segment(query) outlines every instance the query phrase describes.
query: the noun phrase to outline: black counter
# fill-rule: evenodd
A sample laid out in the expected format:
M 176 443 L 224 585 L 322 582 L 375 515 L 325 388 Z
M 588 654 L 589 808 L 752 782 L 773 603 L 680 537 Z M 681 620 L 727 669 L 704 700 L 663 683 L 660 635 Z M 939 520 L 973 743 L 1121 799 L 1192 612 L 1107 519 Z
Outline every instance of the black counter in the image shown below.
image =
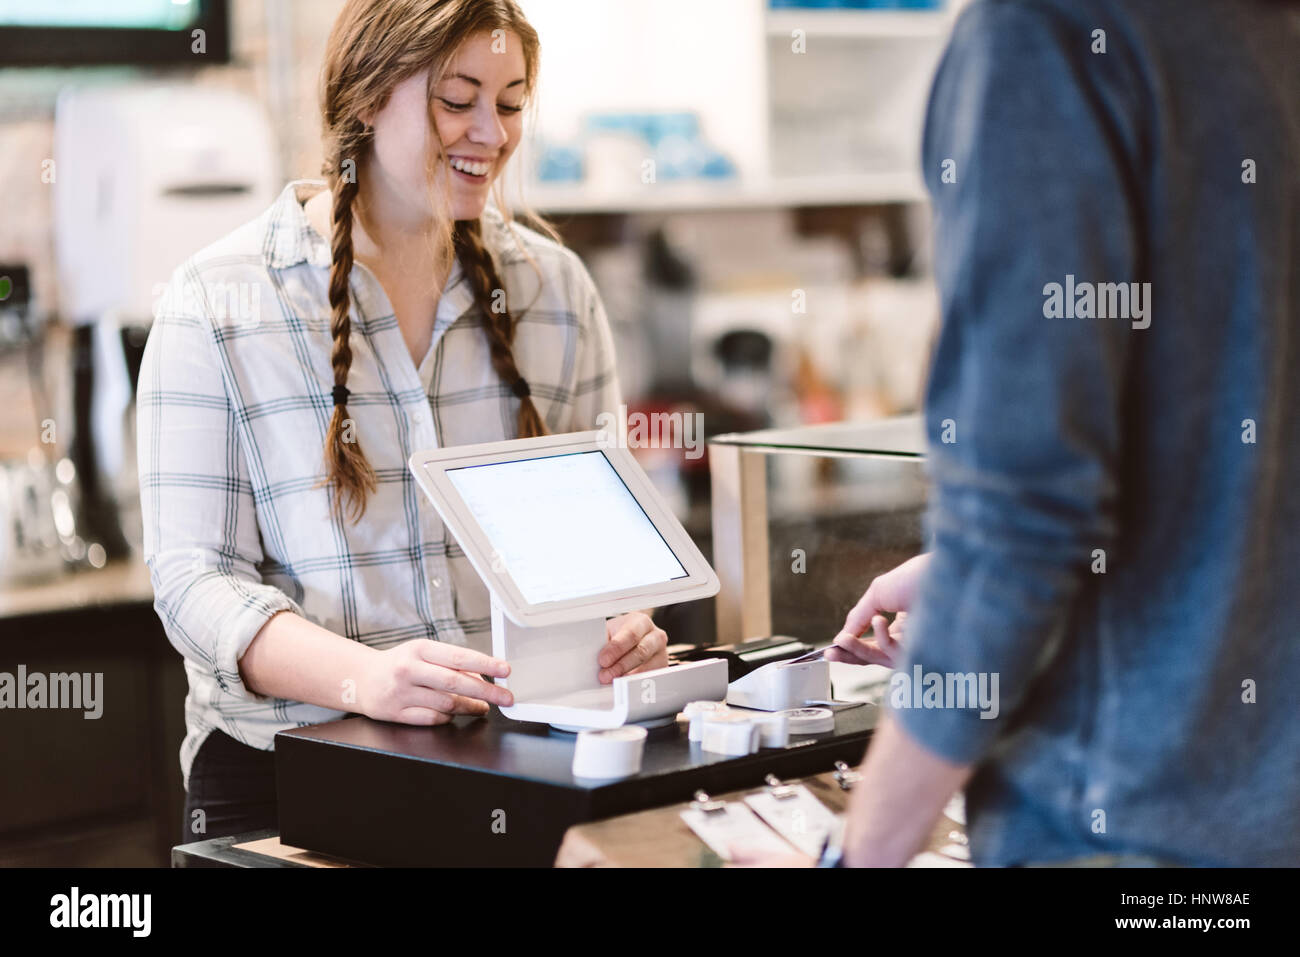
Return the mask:
M 836 761 L 860 762 L 879 711 L 869 704 L 837 712 L 835 732 L 791 737 L 790 747 L 733 758 L 707 752 L 687 739 L 686 724 L 650 731 L 640 775 L 609 782 L 575 778 L 571 772 L 575 735 L 504 718 L 495 710 L 486 718 L 463 717 L 438 728 L 419 728 L 354 717 L 277 734 L 275 743 L 280 838 L 284 844 L 365 863 L 420 866 L 551 866 L 566 829 L 574 824 L 691 799 L 697 789 L 718 793 L 759 785 L 769 773 L 788 779 L 830 770 Z

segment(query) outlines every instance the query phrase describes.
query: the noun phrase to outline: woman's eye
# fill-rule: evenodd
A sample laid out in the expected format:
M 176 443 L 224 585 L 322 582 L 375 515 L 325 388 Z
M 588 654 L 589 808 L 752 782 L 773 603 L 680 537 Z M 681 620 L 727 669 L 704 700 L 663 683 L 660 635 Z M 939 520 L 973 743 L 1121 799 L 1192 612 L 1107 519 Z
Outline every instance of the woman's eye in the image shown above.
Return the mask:
M 454 112 L 462 112 L 471 109 L 474 105 L 472 101 L 463 103 L 457 102 L 443 97 L 439 97 L 440 102 L 448 109 Z M 516 114 L 522 112 L 523 106 L 513 106 L 505 104 L 497 104 L 498 108 L 502 113 L 511 114 Z

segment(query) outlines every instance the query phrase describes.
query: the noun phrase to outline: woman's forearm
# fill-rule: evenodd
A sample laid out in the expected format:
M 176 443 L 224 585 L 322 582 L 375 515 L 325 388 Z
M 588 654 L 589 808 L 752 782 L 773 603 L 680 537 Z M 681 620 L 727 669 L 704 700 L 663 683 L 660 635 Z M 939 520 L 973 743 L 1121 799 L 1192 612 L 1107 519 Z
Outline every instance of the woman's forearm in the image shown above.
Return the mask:
M 364 670 L 375 650 L 330 631 L 290 611 L 281 611 L 269 618 L 256 635 L 239 661 L 240 674 L 246 687 L 259 694 L 341 710 L 358 710 L 357 697 Z

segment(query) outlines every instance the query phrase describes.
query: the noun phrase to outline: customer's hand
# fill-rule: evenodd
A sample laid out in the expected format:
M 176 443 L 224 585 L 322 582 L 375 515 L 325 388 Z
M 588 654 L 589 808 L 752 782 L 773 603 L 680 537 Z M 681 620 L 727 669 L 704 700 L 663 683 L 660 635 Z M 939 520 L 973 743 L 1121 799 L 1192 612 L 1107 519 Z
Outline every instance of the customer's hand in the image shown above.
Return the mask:
M 901 653 L 900 641 L 905 628 L 906 613 L 913 603 L 920 580 L 928 564 L 930 554 L 923 554 L 907 561 L 873 580 L 864 595 L 847 615 L 844 626 L 824 655 L 828 661 L 856 664 L 877 664 L 893 667 Z M 890 613 L 896 613 L 892 625 L 885 615 Z
M 508 707 L 515 701 L 508 690 L 483 680 L 478 676 L 507 677 L 511 669 L 506 662 L 469 649 L 428 639 L 415 639 L 369 656 L 369 664 L 357 683 L 357 710 L 371 718 L 417 725 L 435 725 L 447 723 L 457 714 L 484 715 L 490 710 L 490 703 Z
M 724 866 L 736 868 L 814 868 L 818 862 L 808 855 L 792 850 L 786 854 L 760 853 L 742 844 L 732 844 L 727 847 L 732 859 Z
M 668 663 L 666 633 L 655 625 L 649 615 L 643 612 L 633 612 L 607 620 L 608 642 L 598 655 L 599 681 L 603 684 L 610 684 L 616 677 L 666 667 Z

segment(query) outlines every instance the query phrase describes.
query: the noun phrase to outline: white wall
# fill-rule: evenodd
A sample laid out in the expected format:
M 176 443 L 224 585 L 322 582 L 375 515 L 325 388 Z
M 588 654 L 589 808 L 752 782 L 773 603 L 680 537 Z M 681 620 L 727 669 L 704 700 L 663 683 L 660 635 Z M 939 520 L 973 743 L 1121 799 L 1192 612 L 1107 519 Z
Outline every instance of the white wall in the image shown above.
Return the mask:
M 695 111 L 700 115 L 703 135 L 737 164 L 743 177 L 762 177 L 766 171 L 766 85 L 764 69 L 764 5 L 762 0 L 520 0 L 520 5 L 540 35 L 542 48 L 536 132 L 542 136 L 565 139 L 578 131 L 583 115 L 592 111 Z

